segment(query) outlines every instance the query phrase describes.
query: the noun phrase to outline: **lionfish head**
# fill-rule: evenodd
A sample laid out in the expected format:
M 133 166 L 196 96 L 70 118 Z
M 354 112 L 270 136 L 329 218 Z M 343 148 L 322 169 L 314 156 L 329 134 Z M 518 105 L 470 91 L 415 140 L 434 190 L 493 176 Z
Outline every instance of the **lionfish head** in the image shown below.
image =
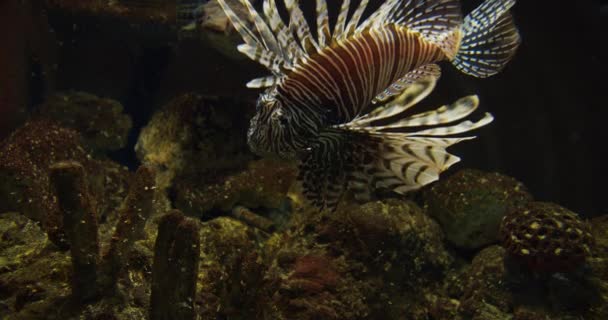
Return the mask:
M 257 101 L 255 116 L 251 119 L 247 137 L 248 144 L 253 152 L 261 156 L 273 156 L 285 159 L 293 159 L 296 155 L 296 148 L 293 140 L 294 134 L 291 114 L 283 107 L 282 103 L 276 96 L 276 89 L 270 88 L 260 95 Z

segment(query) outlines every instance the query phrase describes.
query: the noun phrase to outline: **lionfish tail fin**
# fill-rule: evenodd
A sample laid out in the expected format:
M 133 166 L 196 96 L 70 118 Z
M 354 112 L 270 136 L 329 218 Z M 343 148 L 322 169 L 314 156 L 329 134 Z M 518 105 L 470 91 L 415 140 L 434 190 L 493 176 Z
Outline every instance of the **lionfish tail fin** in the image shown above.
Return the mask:
M 509 10 L 515 4 L 515 0 L 487 0 L 465 18 L 462 27 L 463 38 L 458 52 L 452 62 L 458 69 L 467 74 L 482 78 L 491 76 L 502 70 L 511 59 L 520 43 L 520 37 Z
M 320 208 L 335 208 L 340 197 L 347 188 L 352 191 L 356 199 L 364 201 L 370 199 L 373 191 L 377 189 L 386 189 L 402 194 L 417 189 L 438 179 L 441 173 L 461 159 L 451 154 L 445 149 L 459 142 L 476 138 L 472 136 L 455 136 L 484 126 L 492 121 L 492 116 L 487 114 L 481 119 L 475 122 L 467 120 L 454 124 L 472 113 L 478 106 L 478 96 L 467 96 L 453 103 L 434 110 L 416 114 L 406 117 L 399 117 L 388 124 L 378 125 L 368 122 L 356 122 L 332 128 L 331 133 L 325 133 L 319 143 L 303 160 L 300 167 L 300 178 L 303 183 L 304 195 L 315 205 Z M 417 126 L 425 129 L 416 130 Z

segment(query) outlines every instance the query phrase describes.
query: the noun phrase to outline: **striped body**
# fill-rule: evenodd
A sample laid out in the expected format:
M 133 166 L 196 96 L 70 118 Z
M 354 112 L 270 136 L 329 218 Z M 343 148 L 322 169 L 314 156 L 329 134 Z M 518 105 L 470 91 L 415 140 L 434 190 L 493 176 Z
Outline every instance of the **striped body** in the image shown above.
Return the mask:
M 311 107 L 328 110 L 332 114 L 331 124 L 340 123 L 351 120 L 362 113 L 370 104 L 373 98 L 407 73 L 423 65 L 446 59 L 439 47 L 425 40 L 419 33 L 402 26 L 391 24 L 381 28 L 372 28 L 340 41 L 319 51 L 287 75 L 279 85 L 277 99 L 283 100 L 283 105 L 305 110 Z

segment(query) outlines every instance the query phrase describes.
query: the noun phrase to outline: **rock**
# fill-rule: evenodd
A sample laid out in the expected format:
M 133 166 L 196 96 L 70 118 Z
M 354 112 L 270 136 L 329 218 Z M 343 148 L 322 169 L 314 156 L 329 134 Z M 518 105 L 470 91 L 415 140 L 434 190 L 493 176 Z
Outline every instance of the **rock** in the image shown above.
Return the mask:
M 488 173 L 469 169 L 460 171 L 446 179 L 439 182 L 424 193 L 428 213 L 440 223 L 449 242 L 456 247 L 469 250 L 475 249 L 498 242 L 498 230 L 502 218 L 509 208 L 524 204 L 532 200 L 531 196 L 523 185 L 514 179 L 497 173 Z
M 41 106 L 37 112 L 37 118 L 52 120 L 63 127 L 72 129 L 80 133 L 86 146 L 90 149 L 99 153 L 104 153 L 108 151 L 114 151 L 125 147 L 127 143 L 128 134 L 132 126 L 131 118 L 127 115 L 123 113 L 123 106 L 117 101 L 111 99 L 101 98 L 94 95 L 83 92 L 70 92 L 66 93 L 58 93 L 50 96 L 46 102 Z
M 174 99 L 154 114 L 147 126 L 142 129 L 135 148 L 138 157 L 142 163 L 150 165 L 157 170 L 157 185 L 159 189 L 165 190 L 170 186 L 176 176 L 183 176 L 197 179 L 202 183 L 215 183 L 221 181 L 226 175 L 244 169 L 253 156 L 249 151 L 246 141 L 246 134 L 248 126 L 248 117 L 235 117 L 234 114 L 242 114 L 247 112 L 242 103 L 208 98 L 195 94 L 185 94 Z
M 262 282 L 266 268 L 258 258 L 260 251 L 256 234 L 253 229 L 234 219 L 225 217 L 220 217 L 201 224 L 200 235 L 201 250 L 198 287 L 200 291 L 197 295 L 196 308 L 202 319 L 214 319 L 227 315 L 247 317 L 258 314 L 259 310 L 267 307 Z
M 68 160 L 78 161 L 87 167 L 90 162 L 89 157 L 81 145 L 81 138 L 78 133 L 70 129 L 62 128 L 51 121 L 30 121 L 14 132 L 0 147 L 0 211 L 18 211 L 32 219 L 41 222 L 52 240 L 57 244 L 61 246 L 64 241 L 64 236 L 61 230 L 61 219 L 57 214 L 57 205 L 56 200 L 50 190 L 49 179 L 49 167 L 56 162 Z
M 18 213 L 12 212 L 0 214 L 0 239 L 3 239 L 0 243 L 0 273 L 4 273 L 8 271 L 12 271 L 24 266 L 40 256 L 45 248 L 51 244 L 47 236 L 37 223 L 34 221 Z
M 276 284 L 273 304 L 279 307 L 274 318 L 315 319 L 414 319 L 426 317 L 428 312 L 426 294 L 440 282 L 453 260 L 443 247 L 441 230 L 437 223 L 424 214 L 418 206 L 411 202 L 392 199 L 368 203 L 364 205 L 346 205 L 333 212 L 319 212 L 302 208 L 297 209 L 291 222 L 292 227 L 285 232 L 273 236 L 266 244 L 265 254 L 273 257 L 266 277 Z
M 45 231 L 40 228 L 36 222 L 18 213 L 0 213 L 0 267 L 0 315 L 9 319 L 41 319 L 56 311 L 58 305 L 65 303 L 70 291 L 68 284 L 70 280 L 70 257 L 64 253 L 56 251 L 56 247 L 49 241 Z M 7 310 L 2 310 L 2 305 L 6 306 Z
M 464 289 L 463 294 L 460 298 L 461 305 L 459 311 L 467 316 L 475 317 L 479 317 L 484 314 L 494 314 L 498 316 L 509 312 L 513 305 L 513 295 L 508 286 L 509 282 L 508 276 L 508 271 L 504 263 L 505 251 L 502 247 L 496 246 L 491 246 L 484 249 L 475 256 L 470 267 L 464 275 Z
M 212 209 L 230 211 L 237 204 L 250 208 L 279 208 L 285 200 L 289 188 L 296 179 L 297 169 L 291 165 L 270 159 L 262 159 L 251 163 L 247 169 L 233 175 L 229 175 L 225 180 L 214 184 L 205 184 L 195 177 L 184 177 L 176 182 L 174 189 L 176 207 L 191 215 L 200 216 L 207 218 L 206 212 Z

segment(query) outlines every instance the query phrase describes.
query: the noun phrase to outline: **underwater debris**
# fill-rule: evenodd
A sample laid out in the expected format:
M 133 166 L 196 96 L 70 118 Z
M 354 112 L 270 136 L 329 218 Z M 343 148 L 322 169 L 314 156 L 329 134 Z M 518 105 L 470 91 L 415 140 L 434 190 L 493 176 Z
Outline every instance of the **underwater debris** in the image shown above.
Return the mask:
M 125 199 L 118 213 L 118 221 L 107 252 L 103 255 L 104 271 L 103 275 L 107 278 L 101 280 L 104 291 L 114 291 L 117 283 L 119 275 L 123 273 L 123 269 L 128 268 L 129 264 L 130 251 L 136 240 L 144 238 L 144 227 L 153 210 L 155 187 L 155 175 L 153 170 L 145 166 L 140 166 L 136 172 L 129 187 L 129 192 Z
M 247 148 L 246 135 L 248 123 L 247 116 L 234 118 L 234 114 L 248 113 L 251 108 L 243 102 L 205 97 L 201 95 L 189 93 L 180 96 L 172 100 L 153 115 L 149 123 L 142 129 L 135 148 L 139 160 L 144 164 L 152 166 L 157 171 L 157 187 L 161 190 L 166 190 L 172 183 L 176 176 L 184 176 L 199 180 L 206 184 L 218 182 L 227 174 L 242 170 L 253 157 Z
M 267 232 L 272 232 L 276 229 L 273 221 L 265 217 L 258 215 L 247 208 L 242 206 L 237 206 L 232 209 L 231 215 L 235 218 L 246 223 L 247 224 L 254 227 Z
M 512 178 L 498 173 L 488 173 L 477 170 L 465 169 L 458 172 L 434 185 L 425 191 L 424 196 L 428 213 L 438 221 L 444 230 L 447 240 L 456 247 L 467 249 L 476 249 L 498 241 L 498 231 L 503 215 L 512 207 L 522 206 L 533 199 L 523 184 Z
M 128 133 L 132 126 L 131 118 L 127 115 L 123 113 L 123 106 L 117 101 L 111 99 L 101 98 L 91 94 L 83 92 L 68 92 L 66 93 L 57 93 L 49 97 L 44 104 L 40 106 L 36 113 L 36 118 L 52 120 L 61 126 L 75 130 L 81 134 L 84 143 L 90 150 L 94 150 L 100 153 L 117 150 L 125 147 L 127 143 Z
M 176 195 L 175 206 L 188 214 L 196 216 L 203 216 L 211 209 L 218 209 L 229 212 L 236 204 L 251 208 L 279 208 L 286 198 L 288 190 L 295 180 L 297 175 L 297 168 L 287 163 L 270 159 L 261 159 L 250 163 L 248 169 L 226 177 L 224 181 L 216 183 L 200 183 L 205 181 L 194 177 L 183 177 L 175 182 L 174 192 Z
M 49 173 L 49 167 L 54 163 L 70 160 L 77 161 L 86 167 L 90 165 L 90 159 L 81 145 L 81 139 L 78 133 L 70 129 L 63 128 L 49 121 L 38 120 L 28 122 L 10 135 L 0 147 L 0 211 L 18 211 L 32 219 L 41 222 L 49 234 L 50 239 L 60 247 L 66 247 L 65 237 L 62 233 L 62 218 L 57 213 L 57 203 L 50 190 Z
M 196 221 L 185 217 L 179 210 L 173 210 L 160 219 L 154 251 L 155 252 L 152 270 L 150 309 L 150 320 L 196 319 L 196 311 L 194 305 L 199 267 L 200 242 L 199 233 L 199 226 Z
M 549 272 L 562 272 L 571 271 L 583 264 L 591 254 L 593 242 L 593 237 L 588 226 L 574 213 L 556 204 L 541 202 L 532 202 L 523 207 L 511 210 L 504 216 L 500 228 L 500 233 L 503 245 L 510 255 L 533 270 Z
M 63 218 L 63 229 L 69 242 L 72 264 L 72 281 L 71 286 L 73 298 L 83 302 L 93 299 L 98 294 L 97 281 L 97 263 L 99 248 L 96 213 L 93 202 L 88 191 L 84 167 L 79 163 L 72 161 L 64 161 L 52 165 L 50 171 L 50 180 L 57 198 L 59 210 Z

